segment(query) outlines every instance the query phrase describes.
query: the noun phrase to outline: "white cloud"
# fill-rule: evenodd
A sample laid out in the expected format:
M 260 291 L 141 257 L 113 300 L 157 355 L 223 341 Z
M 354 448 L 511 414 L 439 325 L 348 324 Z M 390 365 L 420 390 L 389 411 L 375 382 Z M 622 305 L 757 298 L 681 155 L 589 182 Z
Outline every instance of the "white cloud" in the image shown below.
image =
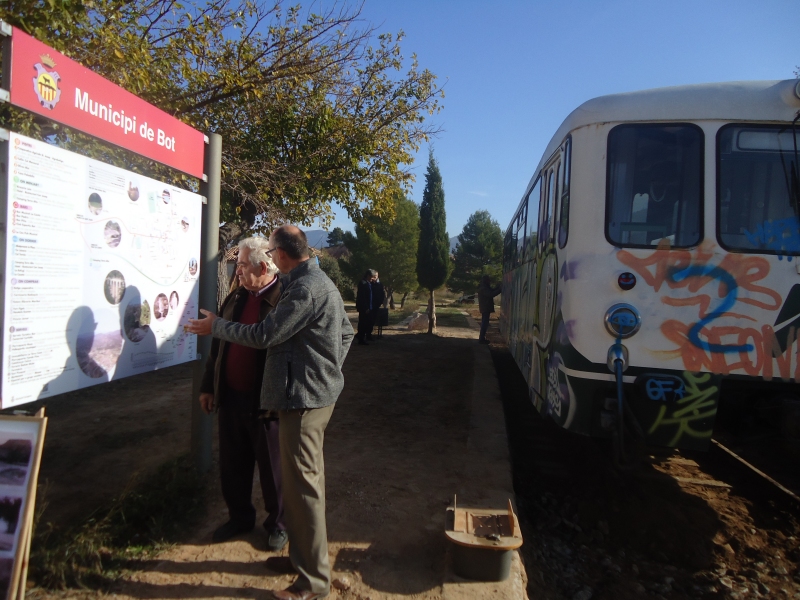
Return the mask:
M 479 191 L 469 191 L 468 193 L 472 195 L 474 195 L 482 197 L 487 197 L 489 194 L 485 192 Z

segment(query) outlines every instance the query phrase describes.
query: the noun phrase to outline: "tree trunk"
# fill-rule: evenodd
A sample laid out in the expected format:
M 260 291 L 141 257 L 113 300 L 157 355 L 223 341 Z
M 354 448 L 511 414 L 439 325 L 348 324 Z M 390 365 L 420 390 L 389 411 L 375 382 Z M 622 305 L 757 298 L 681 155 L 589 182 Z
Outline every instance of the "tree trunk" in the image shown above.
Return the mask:
M 228 294 L 230 290 L 230 279 L 227 272 L 227 262 L 225 259 L 225 254 L 230 245 L 241 237 L 245 232 L 244 227 L 238 223 L 226 223 L 219 228 L 219 247 L 220 251 L 218 264 L 217 285 L 217 311 L 222 302 Z
M 435 299 L 434 294 L 434 290 L 431 288 L 430 293 L 428 309 L 429 323 L 428 333 L 431 334 L 436 330 Z
M 387 288 L 386 297 L 384 301 L 384 308 L 389 308 L 393 310 L 395 309 L 393 294 L 393 288 Z
M 404 307 L 404 305 L 409 293 L 407 290 L 406 292 L 404 292 L 400 302 L 400 309 L 402 310 Z
M 230 290 L 230 284 L 231 282 L 227 272 L 227 262 L 224 258 L 224 251 L 221 251 L 218 262 L 217 285 L 217 308 L 215 312 L 219 313 L 219 308 Z

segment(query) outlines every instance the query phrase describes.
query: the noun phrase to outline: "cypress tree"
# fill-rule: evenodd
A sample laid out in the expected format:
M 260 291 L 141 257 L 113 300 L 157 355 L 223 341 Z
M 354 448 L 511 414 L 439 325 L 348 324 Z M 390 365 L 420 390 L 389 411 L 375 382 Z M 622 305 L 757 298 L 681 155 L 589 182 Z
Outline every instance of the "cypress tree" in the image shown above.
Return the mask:
M 429 324 L 428 334 L 435 330 L 435 304 L 434 291 L 445 283 L 451 270 L 449 251 L 449 238 L 446 228 L 445 202 L 441 174 L 432 152 L 430 152 L 422 203 L 420 209 L 420 235 L 417 256 L 417 275 L 420 286 L 430 291 L 428 308 Z

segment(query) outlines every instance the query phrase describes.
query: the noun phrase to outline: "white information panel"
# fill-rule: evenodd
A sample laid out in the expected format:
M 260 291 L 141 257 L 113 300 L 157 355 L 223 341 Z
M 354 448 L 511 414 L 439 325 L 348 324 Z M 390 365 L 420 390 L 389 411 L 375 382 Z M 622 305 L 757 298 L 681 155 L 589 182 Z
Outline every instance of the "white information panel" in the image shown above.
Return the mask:
M 14 133 L 10 134 L 7 206 L 7 234 L 2 379 L 2 408 L 193 360 L 196 356 L 196 336 L 184 332 L 183 325 L 197 314 L 202 201 L 201 196 Z

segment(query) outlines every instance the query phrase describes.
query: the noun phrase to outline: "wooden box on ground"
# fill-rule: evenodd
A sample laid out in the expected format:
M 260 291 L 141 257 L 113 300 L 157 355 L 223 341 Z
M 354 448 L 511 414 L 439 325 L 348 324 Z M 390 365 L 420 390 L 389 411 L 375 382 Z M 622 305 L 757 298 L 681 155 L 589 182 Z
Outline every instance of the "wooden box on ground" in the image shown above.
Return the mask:
M 509 575 L 513 551 L 522 545 L 522 536 L 517 518 L 509 499 L 507 511 L 466 508 L 458 508 L 454 499 L 453 506 L 447 509 L 446 529 L 445 534 L 452 543 L 453 569 L 456 575 L 464 578 L 481 581 L 501 581 L 506 579 Z

